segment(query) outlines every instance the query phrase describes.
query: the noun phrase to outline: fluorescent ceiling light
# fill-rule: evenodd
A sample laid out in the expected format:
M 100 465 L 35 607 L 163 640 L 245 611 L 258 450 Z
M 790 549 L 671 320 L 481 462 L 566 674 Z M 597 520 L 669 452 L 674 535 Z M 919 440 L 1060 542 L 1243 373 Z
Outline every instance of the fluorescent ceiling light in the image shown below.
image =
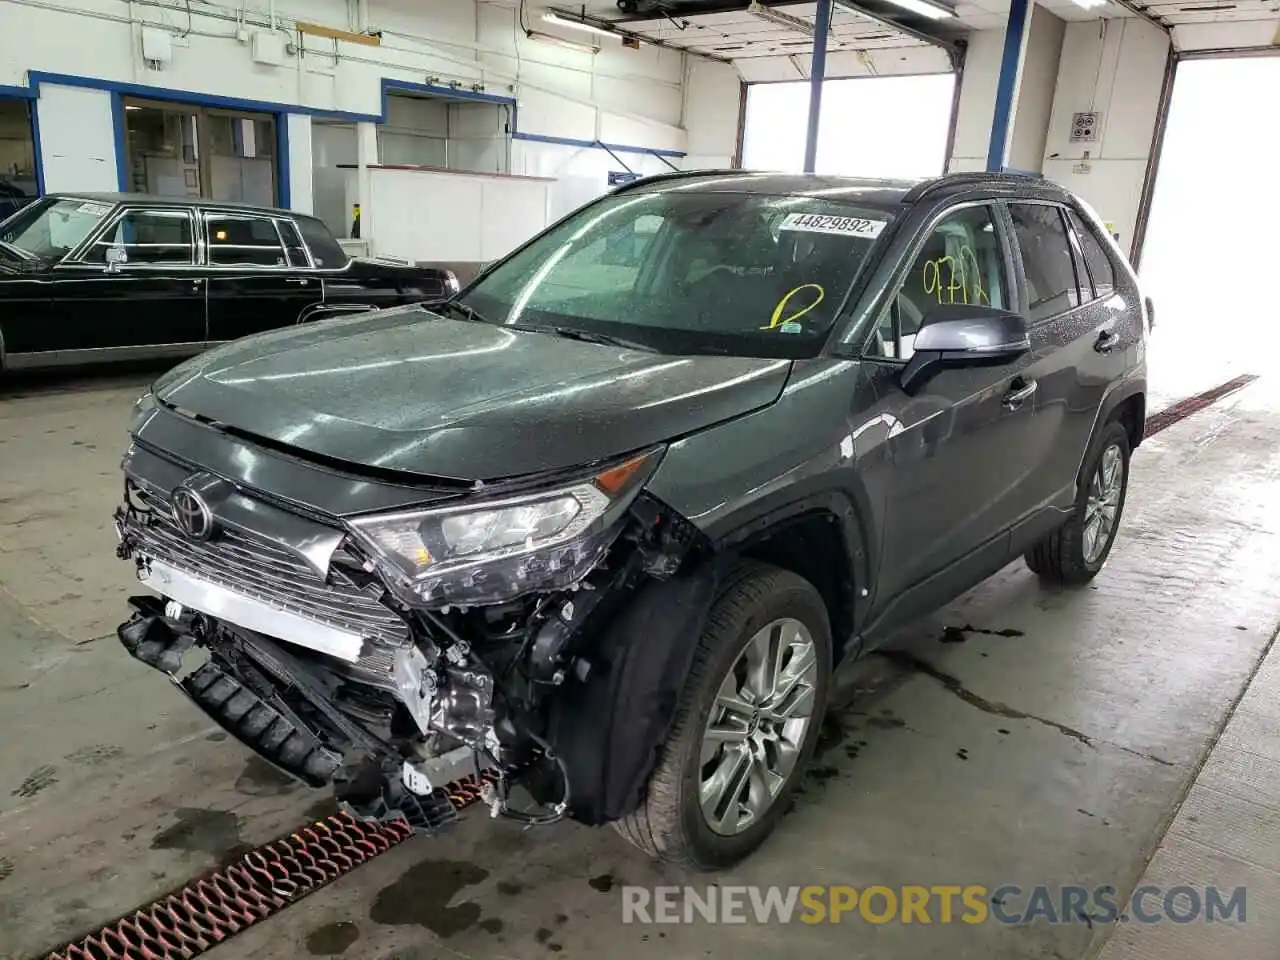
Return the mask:
M 618 37 L 619 34 L 582 21 L 568 18 L 552 12 L 548 12 L 543 15 L 543 21 L 556 25 L 584 31 L 607 37 Z
M 815 28 L 812 23 L 783 13 L 765 6 L 756 0 L 752 0 L 746 12 L 777 25 L 813 36 Z
M 528 30 L 525 35 L 532 41 L 553 45 L 594 55 L 599 53 L 599 47 L 591 44 L 581 43 L 538 31 Z
M 938 20 L 956 17 L 955 11 L 939 3 L 935 3 L 930 0 L 889 0 L 896 6 L 924 17 Z M 850 12 L 861 13 L 859 9 L 851 3 L 835 0 L 836 5 Z M 1105 0 L 1085 0 L 1085 2 L 1105 2 Z M 1081 2 L 1081 0 L 1074 0 L 1074 2 Z
M 1077 5 L 1086 10 L 1094 9 L 1106 5 L 1106 0 L 1071 0 Z

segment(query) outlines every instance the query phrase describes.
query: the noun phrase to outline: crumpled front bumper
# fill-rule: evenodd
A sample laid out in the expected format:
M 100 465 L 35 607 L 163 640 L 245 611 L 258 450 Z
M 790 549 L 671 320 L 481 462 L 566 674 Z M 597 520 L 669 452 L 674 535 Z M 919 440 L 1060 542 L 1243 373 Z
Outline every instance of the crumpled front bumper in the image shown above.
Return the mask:
M 275 674 L 274 680 L 287 682 L 350 741 L 363 762 L 352 768 L 349 757 L 325 744 L 318 731 L 291 710 L 268 702 L 270 689 L 256 690 L 211 658 L 180 679 L 181 660 L 199 640 L 182 622 L 167 618 L 163 599 L 138 595 L 128 600 L 134 614 L 116 630 L 123 647 L 136 659 L 166 674 L 178 689 L 225 731 L 278 769 L 315 788 L 333 785 L 344 808 L 357 818 L 381 820 L 403 818 L 419 831 L 432 832 L 456 820 L 456 807 L 447 791 L 436 790 L 421 796 L 406 789 L 400 775 L 400 758 L 385 744 L 341 713 L 301 674 L 290 676 L 286 653 L 271 651 L 267 639 L 242 634 L 255 668 L 263 674 L 264 688 L 271 688 L 265 674 Z

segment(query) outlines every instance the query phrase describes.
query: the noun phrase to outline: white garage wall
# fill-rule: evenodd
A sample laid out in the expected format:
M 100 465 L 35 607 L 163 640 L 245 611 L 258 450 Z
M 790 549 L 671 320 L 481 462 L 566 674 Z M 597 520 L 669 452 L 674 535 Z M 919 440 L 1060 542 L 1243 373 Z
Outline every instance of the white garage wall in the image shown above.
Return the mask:
M 1113 224 L 1123 249 L 1130 248 L 1154 136 L 1158 105 L 1168 59 L 1169 41 L 1163 32 L 1136 17 L 1121 20 L 1078 22 L 1067 24 L 1043 168 L 1044 175 L 1076 192 L 1096 209 L 1103 219 Z M 1070 142 L 1072 113 L 1083 111 L 1100 112 L 1098 140 L 1090 143 Z
M 685 99 L 683 125 L 688 131 L 687 156 L 681 166 L 688 169 L 723 169 L 731 167 L 738 148 L 739 117 L 742 94 L 742 80 L 733 65 L 689 58 L 685 81 Z
M 118 189 L 115 142 L 111 97 L 106 92 L 50 85 L 41 90 L 39 131 L 45 190 L 114 191 Z
M 376 47 L 304 36 L 298 55 L 288 55 L 282 67 L 254 63 L 249 44 L 237 40 L 239 5 L 229 0 L 0 0 L 0 85 L 26 85 L 29 71 L 300 107 L 306 110 L 381 115 L 384 77 L 411 83 L 482 84 L 486 93 L 519 100 L 518 132 L 546 137 L 590 140 L 624 136 L 626 145 L 678 151 L 685 149 L 686 135 L 682 125 L 684 55 L 651 47 L 631 51 L 608 39 L 596 54 L 526 38 L 518 28 L 516 6 L 470 0 L 369 0 L 369 28 L 383 31 L 383 45 Z M 343 29 L 354 29 L 357 3 L 344 0 L 275 0 L 276 31 L 295 42 L 294 18 Z M 93 123 L 78 127 L 79 152 L 113 169 L 115 146 L 107 109 Z M 140 55 L 143 26 L 167 32 L 172 44 L 172 58 L 158 70 L 146 65 Z M 41 127 L 73 123 L 57 117 L 67 99 L 42 83 L 38 105 Z M 247 34 L 272 31 L 267 0 L 247 0 L 242 27 Z M 522 152 L 527 160 L 548 144 L 529 143 Z M 538 20 L 529 26 L 555 31 Z
M 1059 70 L 1066 24 L 1048 9 L 1033 3 L 1031 21 L 1026 39 L 1025 54 L 1012 121 L 1012 129 L 1006 165 L 1015 169 L 1041 173 Z
M 964 63 L 951 155 L 948 166 L 949 172 L 979 171 L 986 168 L 987 158 L 1003 52 L 1005 30 L 1001 29 L 971 31 Z

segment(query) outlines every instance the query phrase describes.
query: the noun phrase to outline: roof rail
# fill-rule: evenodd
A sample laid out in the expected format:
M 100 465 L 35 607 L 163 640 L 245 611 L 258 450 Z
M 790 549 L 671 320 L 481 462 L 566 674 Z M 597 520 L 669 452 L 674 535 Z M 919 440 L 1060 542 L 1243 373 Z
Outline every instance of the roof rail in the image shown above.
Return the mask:
M 972 171 L 947 174 L 922 182 L 911 188 L 903 197 L 903 203 L 913 203 L 934 192 L 946 187 L 970 184 L 997 182 L 1013 183 L 1031 180 L 1044 182 L 1046 177 L 1039 173 L 1009 170 L 998 172 Z
M 621 184 L 614 188 L 613 193 L 620 193 L 639 186 L 661 181 L 674 180 L 706 176 L 744 175 L 750 172 L 742 169 L 696 169 L 692 170 L 676 170 L 650 175 L 641 176 L 637 179 Z

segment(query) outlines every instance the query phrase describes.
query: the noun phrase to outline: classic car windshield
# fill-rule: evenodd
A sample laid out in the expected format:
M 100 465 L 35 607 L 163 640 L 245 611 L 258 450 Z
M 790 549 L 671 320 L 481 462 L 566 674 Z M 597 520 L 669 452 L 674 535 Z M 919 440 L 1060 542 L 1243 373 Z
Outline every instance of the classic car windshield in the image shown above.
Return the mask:
M 59 199 L 51 202 L 34 204 L 24 209 L 4 224 L 0 240 L 27 254 L 48 261 L 59 260 L 82 242 L 114 208 L 112 204 L 99 201 L 78 199 Z
M 622 193 L 580 211 L 492 270 L 465 293 L 460 301 L 489 323 L 555 329 L 559 332 L 615 338 L 666 353 L 730 353 L 742 355 L 789 357 L 812 355 L 818 350 L 834 322 L 842 300 L 892 214 L 821 197 L 698 191 L 680 188 L 660 192 Z

